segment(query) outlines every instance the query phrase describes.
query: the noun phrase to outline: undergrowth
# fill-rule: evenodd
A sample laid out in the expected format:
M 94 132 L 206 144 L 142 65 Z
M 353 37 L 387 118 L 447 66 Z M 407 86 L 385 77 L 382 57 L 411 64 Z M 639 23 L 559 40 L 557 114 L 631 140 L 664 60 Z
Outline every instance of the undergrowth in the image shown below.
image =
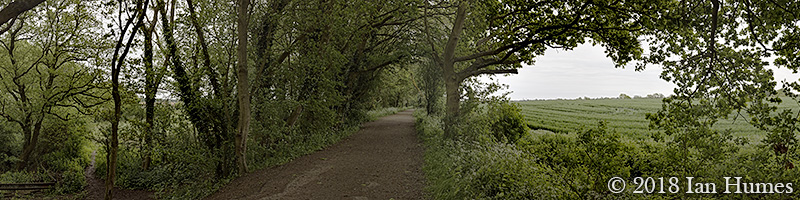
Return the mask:
M 757 151 L 731 151 L 719 157 L 698 156 L 702 152 L 686 152 L 677 145 L 666 142 L 642 141 L 626 139 L 601 121 L 594 126 L 584 128 L 577 132 L 561 133 L 529 131 L 515 141 L 492 139 L 500 130 L 493 123 L 496 110 L 486 109 L 473 111 L 478 114 L 468 114 L 466 119 L 461 121 L 460 137 L 453 139 L 443 138 L 442 117 L 426 115 L 424 110 L 415 111 L 416 126 L 426 148 L 424 170 L 427 181 L 426 194 L 429 199 L 710 199 L 796 199 L 800 196 L 793 194 L 725 194 L 725 177 L 742 177 L 742 182 L 755 183 L 798 183 L 800 175 L 797 168 L 789 168 L 782 165 L 769 147 L 762 147 Z M 666 192 L 660 195 L 657 187 L 651 194 L 633 194 L 637 187 L 632 181 L 637 177 L 664 178 Z M 715 194 L 696 194 L 686 193 L 688 189 L 686 177 L 694 177 L 693 182 L 713 183 L 717 186 Z M 608 181 L 613 177 L 619 177 L 627 181 L 627 188 L 619 193 L 612 193 L 608 188 Z M 679 192 L 673 194 L 668 191 L 670 177 L 678 177 Z
M 212 194 L 234 179 L 234 176 L 219 178 L 214 173 L 215 165 L 205 148 L 193 142 L 188 142 L 196 139 L 192 137 L 189 130 L 179 129 L 183 127 L 192 127 L 186 120 L 172 120 L 181 124 L 177 126 L 171 126 L 170 132 L 185 133 L 166 136 L 165 140 L 155 147 L 157 154 L 153 154 L 154 166 L 148 170 L 143 170 L 141 156 L 137 148 L 120 148 L 118 176 L 116 184 L 124 188 L 156 191 L 158 199 L 200 199 Z M 249 172 L 285 164 L 298 157 L 309 154 L 336 143 L 359 130 L 359 126 L 342 124 L 332 126 L 318 125 L 305 129 L 268 129 L 271 127 L 260 127 L 255 130 L 269 130 L 248 138 L 248 155 Z M 383 116 L 394 114 L 407 108 L 384 108 L 377 110 L 366 112 L 364 120 L 371 121 Z M 106 163 L 104 158 L 106 153 L 101 150 L 98 154 L 96 174 L 105 174 Z

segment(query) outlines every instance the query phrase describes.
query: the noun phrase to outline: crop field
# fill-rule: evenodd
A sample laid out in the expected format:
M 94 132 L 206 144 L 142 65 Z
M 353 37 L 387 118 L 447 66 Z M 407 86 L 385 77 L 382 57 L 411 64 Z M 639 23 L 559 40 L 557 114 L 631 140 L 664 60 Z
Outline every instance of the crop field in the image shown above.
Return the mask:
M 529 126 L 534 130 L 545 130 L 558 133 L 572 133 L 595 126 L 601 120 L 606 122 L 609 129 L 619 133 L 626 138 L 632 140 L 649 140 L 651 134 L 659 130 L 649 129 L 650 121 L 645 118 L 646 113 L 654 113 L 661 109 L 661 99 L 592 99 L 590 100 L 547 100 L 521 101 L 517 102 L 521 107 Z M 759 130 L 750 125 L 746 113 L 737 117 L 733 115 L 728 119 L 718 121 L 714 128 L 720 130 L 730 129 L 735 137 L 747 138 L 750 144 L 760 143 L 766 133 Z M 784 103 L 779 108 L 788 109 L 798 110 L 799 106 L 790 99 L 784 99 Z

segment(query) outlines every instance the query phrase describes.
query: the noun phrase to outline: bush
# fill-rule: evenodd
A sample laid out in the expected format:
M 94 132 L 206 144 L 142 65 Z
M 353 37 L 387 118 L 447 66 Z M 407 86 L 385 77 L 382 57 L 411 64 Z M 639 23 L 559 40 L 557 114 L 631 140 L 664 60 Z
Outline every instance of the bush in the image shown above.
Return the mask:
M 76 193 L 82 191 L 85 186 L 87 185 L 87 181 L 83 170 L 70 170 L 62 173 L 61 175 L 61 179 L 55 189 L 55 193 L 59 194 L 63 194 Z
M 13 165 L 20 160 L 14 155 L 19 155 L 22 148 L 22 140 L 21 133 L 12 129 L 12 127 L 17 127 L 17 125 L 12 123 L 0 120 L 0 171 L 7 171 L 12 169 Z
M 1 174 L 0 175 L 0 182 L 3 183 L 15 183 L 36 182 L 41 182 L 43 179 L 40 174 L 35 172 L 19 171 L 8 171 Z
M 690 129 L 685 130 L 690 139 L 673 136 L 657 140 L 623 138 L 601 121 L 596 126 L 576 132 L 555 133 L 544 131 L 524 132 L 516 142 L 511 141 L 519 131 L 514 129 L 517 109 L 513 105 L 485 104 L 484 108 L 476 105 L 469 113 L 462 114 L 463 118 L 458 125 L 461 137 L 453 139 L 443 137 L 442 119 L 426 115 L 422 110 L 415 112 L 417 129 L 426 146 L 424 170 L 427 181 L 426 191 L 430 199 L 799 199 L 800 193 L 782 194 L 724 194 L 725 177 L 742 177 L 742 182 L 753 183 L 800 183 L 800 168 L 793 166 L 800 158 L 791 150 L 783 153 L 767 142 L 753 145 L 753 149 L 740 150 L 740 142 L 730 139 L 730 131 L 706 132 Z M 632 181 L 637 177 L 646 178 L 650 177 L 658 181 L 661 176 L 666 183 L 671 176 L 679 179 L 679 193 L 632 194 L 637 187 Z M 715 183 L 718 194 L 687 194 L 686 177 L 694 177 L 693 183 Z M 619 193 L 612 193 L 606 184 L 613 177 L 620 177 L 627 182 L 626 190 Z
M 43 153 L 40 157 L 40 162 L 45 164 L 49 172 L 54 172 L 58 175 L 53 176 L 57 183 L 53 193 L 60 194 L 65 194 L 81 192 L 87 184 L 84 170 L 88 165 L 88 158 L 84 155 L 88 154 L 84 150 L 83 146 L 86 145 L 85 136 L 89 133 L 85 129 L 85 122 L 79 119 L 68 121 L 62 121 L 54 118 L 42 131 L 45 133 L 40 140 L 40 145 Z
M 518 141 L 519 148 L 525 149 L 526 153 L 538 158 L 538 163 L 552 168 L 552 176 L 557 177 L 551 184 L 555 187 L 563 187 L 562 190 L 567 191 L 562 197 L 572 199 L 604 199 L 620 195 L 610 193 L 606 185 L 607 181 L 612 177 L 630 177 L 632 166 L 636 164 L 631 155 L 634 150 L 633 146 L 620 142 L 618 134 L 608 131 L 605 123 L 600 122 L 597 127 L 582 131 L 576 135 L 550 134 L 533 135 Z
M 560 199 L 560 194 L 565 193 L 559 188 L 554 188 L 548 182 L 552 180 L 549 176 L 549 168 L 536 163 L 536 159 L 515 148 L 515 145 L 489 142 L 485 143 L 460 139 L 456 140 L 442 139 L 443 130 L 441 120 L 421 114 L 425 111 L 420 110 L 414 113 L 417 118 L 417 129 L 423 138 L 426 148 L 424 169 L 428 184 L 426 190 L 431 199 L 463 199 L 467 197 L 478 199 Z
M 492 134 L 494 136 L 495 140 L 512 144 L 528 133 L 529 129 L 523 115 L 521 114 L 521 110 L 518 105 L 505 102 L 501 102 L 489 104 L 488 112 Z

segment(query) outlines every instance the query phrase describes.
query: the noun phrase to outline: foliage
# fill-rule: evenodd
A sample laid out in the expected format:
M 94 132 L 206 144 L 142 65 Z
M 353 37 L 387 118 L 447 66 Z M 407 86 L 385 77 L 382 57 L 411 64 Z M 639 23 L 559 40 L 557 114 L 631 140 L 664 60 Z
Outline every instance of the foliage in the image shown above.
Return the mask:
M 427 145 L 426 162 L 432 197 L 444 199 L 481 198 L 512 199 L 694 198 L 688 194 L 631 196 L 609 194 L 602 185 L 610 176 L 696 176 L 703 181 L 731 174 L 744 175 L 748 181 L 798 182 L 797 138 L 800 109 L 783 102 L 800 102 L 800 83 L 788 80 L 778 92 L 769 64 L 798 71 L 799 7 L 791 1 L 638 1 L 535 1 L 521 0 L 499 1 L 386 1 L 274 0 L 254 1 L 249 31 L 242 30 L 239 42 L 252 45 L 236 46 L 236 13 L 233 1 L 96 1 L 50 0 L 0 27 L 3 36 L 0 54 L 0 165 L 0 180 L 57 180 L 56 193 L 79 192 L 85 184 L 83 169 L 88 163 L 86 147 L 101 142 L 116 142 L 115 136 L 108 137 L 111 105 L 107 102 L 109 82 L 113 82 L 115 100 L 125 110 L 121 124 L 119 158 L 118 185 L 129 188 L 158 190 L 161 197 L 200 199 L 232 179 L 235 153 L 234 140 L 238 114 L 252 108 L 251 136 L 239 143 L 248 143 L 247 157 L 254 169 L 280 164 L 338 141 L 356 130 L 357 124 L 397 110 L 387 108 L 415 105 L 424 100 L 428 116 L 418 114 L 418 127 Z M 653 63 L 664 67 L 662 78 L 678 85 L 674 95 L 648 94 L 647 99 L 620 94 L 619 99 L 539 101 L 510 104 L 502 97 L 490 97 L 502 86 L 478 82 L 475 75 L 512 73 L 552 48 L 568 50 L 588 42 L 602 45 L 618 68 L 633 62 L 638 71 Z M 158 36 L 141 41 L 137 36 L 111 38 L 128 30 L 125 25 Z M 108 47 L 114 42 L 142 58 L 122 59 Z M 709 195 L 714 198 L 795 198 L 792 194 L 771 196 Z M 236 96 L 252 95 L 252 105 L 236 101 Z M 252 78 L 237 78 L 235 71 L 248 71 Z M 106 161 L 98 161 L 98 174 L 105 173 Z M 138 103 L 144 81 L 145 107 Z M 110 62 L 114 78 L 104 77 Z M 237 48 L 251 53 L 234 57 Z M 116 155 L 114 146 L 101 154 Z M 143 15 L 124 15 L 129 10 Z M 443 103 L 446 116 L 440 119 Z M 157 80 L 166 80 L 163 89 Z
M 488 143 L 484 144 L 459 140 L 442 140 L 443 132 L 441 121 L 417 111 L 414 115 L 417 119 L 417 129 L 423 138 L 426 147 L 424 168 L 426 177 L 428 181 L 426 189 L 430 198 L 437 199 L 461 199 L 465 197 L 480 199 L 549 199 L 556 199 L 560 190 L 553 190 L 550 184 L 545 184 L 550 178 L 546 167 L 536 163 L 534 158 L 525 155 L 522 151 L 514 149 L 511 145 L 499 143 Z
M 647 122 L 644 118 L 645 112 L 658 111 L 658 99 L 634 99 L 630 100 L 601 99 L 597 100 L 556 100 L 519 102 L 524 113 L 545 113 L 557 111 L 557 115 L 536 117 L 541 123 L 570 125 L 563 132 L 555 133 L 544 130 L 534 130 L 515 143 L 509 144 L 465 138 L 454 140 L 443 140 L 443 130 L 440 117 L 426 115 L 421 111 L 415 112 L 418 130 L 426 145 L 424 170 L 428 181 L 427 191 L 433 199 L 460 199 L 466 197 L 485 199 L 651 199 L 698 198 L 739 199 L 746 198 L 779 199 L 796 198 L 797 194 L 722 194 L 723 178 L 739 176 L 750 182 L 783 183 L 793 183 L 799 178 L 797 169 L 787 169 L 781 157 L 786 154 L 778 154 L 765 143 L 756 143 L 745 145 L 712 143 L 708 145 L 718 148 L 687 154 L 683 149 L 675 148 L 673 143 L 652 140 L 641 132 L 647 130 Z M 719 194 L 694 195 L 685 193 L 637 195 L 632 193 L 631 183 L 634 177 L 679 177 L 682 185 L 686 183 L 685 177 L 695 177 L 694 182 L 712 182 L 716 184 Z M 746 122 L 738 121 L 732 126 L 714 130 L 733 129 L 737 135 L 759 138 L 766 137 Z M 620 177 L 628 181 L 628 189 L 618 194 L 610 193 L 606 184 L 611 177 Z M 624 116 L 638 119 L 634 129 L 625 129 Z M 488 129 L 490 124 L 471 123 L 469 128 L 477 130 Z M 781 105 L 787 110 L 795 106 Z M 701 156 L 706 154 L 720 157 Z
M 81 120 L 66 121 L 54 120 L 44 128 L 45 134 L 40 142 L 42 146 L 41 151 L 41 155 L 40 166 L 46 166 L 48 173 L 56 173 L 54 182 L 58 183 L 54 192 L 58 194 L 66 193 L 66 194 L 79 192 L 83 190 L 87 183 L 84 172 L 89 162 L 83 147 L 86 143 L 85 136 L 88 132 L 85 128 L 85 121 Z
M 10 128 L 14 125 L 4 120 L 0 120 L 0 171 L 7 171 L 11 169 L 13 165 L 19 161 L 18 156 L 22 147 L 21 138 L 21 134 L 15 130 Z
M 87 43 L 95 32 L 91 27 L 97 24 L 91 12 L 92 4 L 83 1 L 63 0 L 43 3 L 41 7 L 35 8 L 35 12 L 29 13 L 10 23 L 6 28 L 11 30 L 3 40 L 0 52 L 0 79 L 0 116 L 6 121 L 14 123 L 23 137 L 22 150 L 18 156 L 19 160 L 16 164 L 16 170 L 25 168 L 41 154 L 37 153 L 40 138 L 46 133 L 42 133 L 42 127 L 48 126 L 49 121 L 55 118 L 66 121 L 86 115 L 88 109 L 102 102 L 102 92 L 98 83 L 100 70 L 88 67 L 88 63 L 99 59 L 94 54 L 102 43 Z
M 80 120 L 64 121 L 50 119 L 43 129 L 46 134 L 42 135 L 41 144 L 42 147 L 37 151 L 41 156 L 31 164 L 39 166 L 36 171 L 32 171 L 28 172 L 24 171 L 5 171 L 4 178 L 0 178 L 0 182 L 20 183 L 31 182 L 57 182 L 56 187 L 49 193 L 56 194 L 67 194 L 79 192 L 83 190 L 87 183 L 84 173 L 84 170 L 88 163 L 84 150 L 86 129 L 82 129 L 84 122 Z
M 198 134 L 192 130 L 191 123 L 184 114 L 184 110 L 177 106 L 165 101 L 156 103 L 153 138 L 154 142 L 150 144 L 152 160 L 152 169 L 143 170 L 142 166 L 145 144 L 141 137 L 145 127 L 143 121 L 143 108 L 139 105 L 133 104 L 126 107 L 126 121 L 121 122 L 121 140 L 125 141 L 119 150 L 119 164 L 118 175 L 116 184 L 124 188 L 158 191 L 163 198 L 196 199 L 207 195 L 212 192 L 208 184 L 214 186 L 225 182 L 208 182 L 207 180 L 214 179 L 216 159 L 199 143 Z M 95 174 L 104 174 L 107 163 L 103 160 L 98 160 Z M 104 156 L 105 152 L 100 151 L 98 157 Z
M 0 180 L 4 183 L 18 183 L 33 182 L 40 181 L 44 179 L 41 174 L 36 173 L 32 172 L 18 171 L 17 172 L 11 171 L 7 171 L 7 172 L 0 174 Z
M 659 19 L 658 13 L 652 11 L 663 2 L 621 1 L 553 1 L 535 2 L 523 1 L 481 1 L 477 2 L 465 1 L 434 1 L 432 7 L 441 7 L 442 12 L 456 12 L 441 20 L 433 16 L 431 22 L 450 32 L 439 37 L 432 37 L 428 35 L 439 31 L 432 31 L 426 20 L 426 31 L 430 47 L 429 56 L 441 68 L 445 87 L 446 105 L 445 131 L 450 138 L 459 134 L 455 128 L 460 121 L 462 93 L 462 87 L 470 78 L 485 74 L 516 74 L 523 63 L 532 64 L 535 57 L 543 55 L 547 48 L 559 48 L 569 50 L 581 44 L 589 42 L 602 45 L 617 67 L 622 67 L 630 62 L 641 58 L 643 51 L 637 37 L 644 36 L 643 25 L 652 23 L 653 19 Z M 441 51 L 437 50 L 436 43 L 445 44 Z
M 771 167 L 791 171 L 796 156 L 797 109 L 778 109 L 782 102 L 790 99 L 780 99 L 781 95 L 792 97 L 797 85 L 796 81 L 783 82 L 783 95 L 776 90 L 777 84 L 769 65 L 790 69 L 797 73 L 797 53 L 798 24 L 800 17 L 796 14 L 800 8 L 786 1 L 755 2 L 735 1 L 693 1 L 681 2 L 695 6 L 674 5 L 671 1 L 662 2 L 661 9 L 656 10 L 662 17 L 655 23 L 646 25 L 648 29 L 649 54 L 636 67 L 641 68 L 648 64 L 657 64 L 664 67 L 661 78 L 677 85 L 673 95 L 664 99 L 661 110 L 646 117 L 652 122 L 652 127 L 662 129 L 664 133 L 653 136 L 660 141 L 666 134 L 669 146 L 674 152 L 686 157 L 698 157 L 703 161 L 712 163 L 730 155 L 736 144 L 741 144 L 743 140 L 731 135 L 731 130 L 714 129 L 723 120 L 734 116 L 748 121 L 764 136 L 761 141 L 766 145 L 758 145 L 759 151 L 772 151 L 775 155 L 775 162 L 782 163 Z M 697 166 L 684 166 L 688 172 L 705 164 L 700 162 Z
M 436 115 L 442 113 L 443 105 L 442 97 L 443 91 L 443 83 L 441 71 L 441 68 L 437 66 L 431 61 L 429 61 L 420 63 L 417 69 L 421 75 L 419 78 L 420 80 L 422 91 L 424 94 L 424 101 L 425 109 L 428 115 Z
M 489 116 L 493 137 L 498 141 L 502 141 L 508 143 L 516 143 L 521 138 L 527 135 L 529 131 L 529 129 L 523 115 L 521 114 L 521 110 L 518 105 L 506 102 L 490 103 L 488 109 L 488 118 Z

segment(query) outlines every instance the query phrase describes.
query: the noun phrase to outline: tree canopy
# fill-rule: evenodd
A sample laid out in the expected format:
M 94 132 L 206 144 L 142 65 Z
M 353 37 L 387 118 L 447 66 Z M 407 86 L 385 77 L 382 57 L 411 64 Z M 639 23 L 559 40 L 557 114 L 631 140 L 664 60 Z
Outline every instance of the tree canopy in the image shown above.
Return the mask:
M 800 81 L 775 82 L 771 66 L 798 71 L 800 67 L 800 5 L 790 0 L 675 1 L 671 0 L 487 0 L 403 0 L 395 1 L 273 0 L 203 1 L 185 0 L 117 0 L 89 1 L 65 0 L 3 1 L 0 20 L 0 145 L 15 150 L 1 150 L 1 171 L 35 171 L 39 167 L 65 173 L 89 162 L 83 156 L 42 147 L 39 138 L 70 137 L 69 151 L 90 151 L 106 156 L 101 172 L 106 173 L 107 198 L 111 198 L 114 184 L 150 189 L 161 185 L 145 181 L 146 176 L 167 177 L 168 172 L 190 167 L 193 172 L 170 177 L 168 186 L 178 191 L 183 180 L 200 183 L 233 177 L 338 140 L 367 119 L 367 111 L 384 107 L 424 106 L 429 115 L 438 115 L 444 105 L 444 138 L 457 140 L 466 127 L 461 125 L 475 106 L 466 102 L 476 96 L 486 99 L 497 87 L 479 91 L 475 76 L 517 73 L 522 66 L 532 65 L 548 49 L 571 50 L 586 43 L 601 45 L 617 67 L 644 70 L 655 65 L 664 68 L 661 78 L 679 86 L 663 102 L 662 110 L 647 116 L 653 127 L 664 131 L 651 137 L 669 142 L 669 147 L 683 155 L 703 157 L 708 164 L 734 151 L 735 144 L 747 142 L 712 127 L 722 119 L 743 117 L 767 135 L 765 143 L 776 149 L 775 159 L 790 167 L 797 156 L 781 149 L 795 149 L 800 110 L 778 109 L 782 101 L 800 101 Z M 489 105 L 498 124 L 491 126 L 497 140 L 522 138 L 528 131 L 516 106 Z M 61 163 L 46 162 L 43 155 L 72 155 Z

